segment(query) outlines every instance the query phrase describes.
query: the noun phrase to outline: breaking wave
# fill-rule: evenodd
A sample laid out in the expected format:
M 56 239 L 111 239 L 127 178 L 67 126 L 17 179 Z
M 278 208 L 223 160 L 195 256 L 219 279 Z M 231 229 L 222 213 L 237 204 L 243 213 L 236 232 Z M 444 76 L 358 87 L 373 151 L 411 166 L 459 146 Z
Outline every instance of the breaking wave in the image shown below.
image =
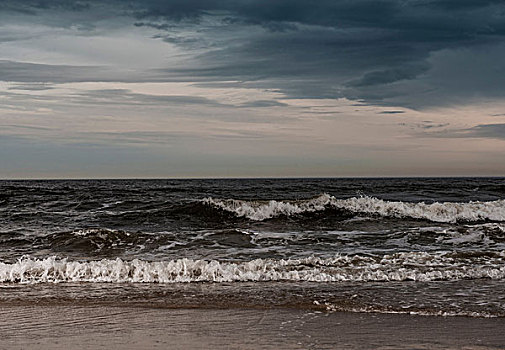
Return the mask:
M 505 221 L 505 200 L 500 200 L 484 202 L 479 201 L 471 202 L 437 202 L 429 204 L 424 202 L 414 203 L 395 201 L 387 201 L 372 197 L 364 196 L 345 199 L 339 199 L 327 194 L 323 194 L 318 197 L 306 200 L 292 201 L 246 201 L 245 200 L 204 198 L 203 203 L 234 214 L 238 217 L 245 217 L 251 220 L 260 221 L 281 216 L 290 216 L 299 214 L 323 211 L 330 209 L 345 210 L 350 212 L 401 218 L 405 217 L 428 220 L 438 222 L 454 223 L 460 221 Z
M 0 263 L 0 282 L 9 283 L 76 282 L 147 283 L 204 282 L 287 281 L 333 282 L 346 281 L 364 282 L 369 281 L 422 281 L 476 279 L 486 278 L 491 279 L 505 279 L 505 251 L 495 253 L 448 253 L 407 252 L 378 256 L 361 256 L 339 255 L 326 259 L 314 257 L 299 259 L 276 260 L 272 259 L 258 259 L 246 262 L 227 262 L 184 259 L 150 262 L 137 259 L 130 261 L 126 261 L 119 258 L 112 260 L 107 259 L 83 262 L 51 257 L 40 259 L 25 257 L 12 264 Z

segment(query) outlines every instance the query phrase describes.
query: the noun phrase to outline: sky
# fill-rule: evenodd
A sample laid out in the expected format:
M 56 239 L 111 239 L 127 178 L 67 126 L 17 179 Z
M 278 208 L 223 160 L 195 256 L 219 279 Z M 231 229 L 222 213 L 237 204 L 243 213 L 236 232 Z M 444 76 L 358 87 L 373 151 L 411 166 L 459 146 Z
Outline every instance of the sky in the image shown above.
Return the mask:
M 141 178 L 214 177 L 478 176 L 505 176 L 505 1 L 499 0 L 81 0 L 0 0 L 0 178 Z

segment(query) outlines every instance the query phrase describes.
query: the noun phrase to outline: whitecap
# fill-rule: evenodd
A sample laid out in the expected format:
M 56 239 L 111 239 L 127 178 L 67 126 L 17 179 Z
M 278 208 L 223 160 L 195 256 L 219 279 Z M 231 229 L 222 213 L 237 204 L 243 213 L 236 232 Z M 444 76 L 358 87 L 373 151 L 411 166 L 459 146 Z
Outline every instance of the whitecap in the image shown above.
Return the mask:
M 234 214 L 238 217 L 244 217 L 256 221 L 261 221 L 283 215 L 290 216 L 305 213 L 323 211 L 329 209 L 339 209 L 357 213 L 376 215 L 387 217 L 422 219 L 438 222 L 454 223 L 460 221 L 505 221 L 505 200 L 500 200 L 484 202 L 479 201 L 471 202 L 441 202 L 429 203 L 419 202 L 415 203 L 398 201 L 387 201 L 372 197 L 364 196 L 345 199 L 338 199 L 326 193 L 312 199 L 296 201 L 249 201 L 230 199 L 219 200 L 210 197 L 204 199 L 203 203 Z
M 54 256 L 43 259 L 24 257 L 13 263 L 0 263 L 0 282 L 15 283 L 66 282 L 158 283 L 201 282 L 291 281 L 330 282 L 351 281 L 355 282 L 378 281 L 423 281 L 473 279 L 487 278 L 492 279 L 505 279 L 505 252 L 484 255 L 480 254 L 474 257 L 467 253 L 461 255 L 449 252 L 430 253 L 426 252 L 405 252 L 379 256 L 343 255 L 338 254 L 331 258 L 310 257 L 301 259 L 258 259 L 241 262 L 233 262 L 210 260 L 181 259 L 166 261 L 146 261 L 137 259 L 129 261 L 118 258 L 113 260 L 107 259 L 92 261 L 71 261 L 67 259 L 60 259 Z

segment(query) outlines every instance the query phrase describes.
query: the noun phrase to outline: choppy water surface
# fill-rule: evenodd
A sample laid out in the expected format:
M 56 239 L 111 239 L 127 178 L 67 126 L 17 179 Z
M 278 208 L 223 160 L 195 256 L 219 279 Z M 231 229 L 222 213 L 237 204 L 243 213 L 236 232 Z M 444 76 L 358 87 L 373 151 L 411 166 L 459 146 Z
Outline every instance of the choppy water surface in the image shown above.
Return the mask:
M 60 302 L 71 300 L 95 302 L 144 302 L 162 306 L 287 306 L 337 310 L 480 316 L 505 316 L 505 179 L 466 178 L 462 179 L 344 179 L 232 180 L 24 181 L 0 181 L 0 302 Z

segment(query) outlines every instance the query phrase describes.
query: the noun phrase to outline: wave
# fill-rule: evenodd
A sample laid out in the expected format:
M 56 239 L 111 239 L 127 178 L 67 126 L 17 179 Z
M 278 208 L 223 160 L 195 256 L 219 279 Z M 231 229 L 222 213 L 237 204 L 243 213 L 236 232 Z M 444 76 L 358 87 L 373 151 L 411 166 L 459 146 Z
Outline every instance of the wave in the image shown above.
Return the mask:
M 58 232 L 47 237 L 47 242 L 51 248 L 56 251 L 77 250 L 83 253 L 100 252 L 129 249 L 136 247 L 141 244 L 146 242 L 149 238 L 149 234 L 134 233 L 121 230 L 117 230 L 105 228 L 90 228 L 88 229 L 82 229 L 66 232 Z
M 479 254 L 463 253 L 448 253 L 406 252 L 380 256 L 361 256 L 337 255 L 332 258 L 324 258 L 311 257 L 300 259 L 260 259 L 244 262 L 227 262 L 184 259 L 150 262 L 137 259 L 130 261 L 126 261 L 119 258 L 112 260 L 106 259 L 84 262 L 58 258 L 54 256 L 43 259 L 24 257 L 13 263 L 0 263 L 0 282 L 9 283 L 76 282 L 147 283 L 206 282 L 288 281 L 329 282 L 350 281 L 362 282 L 371 281 L 422 281 L 476 279 L 486 278 L 495 279 L 505 279 L 505 251 L 497 253 Z
M 505 200 L 500 200 L 484 202 L 479 201 L 471 202 L 437 202 L 429 204 L 423 202 L 415 203 L 396 201 L 387 201 L 372 197 L 364 196 L 345 199 L 336 199 L 333 195 L 323 194 L 318 197 L 306 200 L 292 201 L 249 201 L 230 199 L 219 200 L 210 197 L 203 199 L 203 203 L 234 214 L 238 217 L 245 217 L 256 222 L 281 216 L 290 216 L 299 214 L 317 212 L 331 209 L 344 210 L 349 212 L 376 215 L 387 217 L 422 219 L 438 222 L 454 223 L 460 221 L 472 222 L 477 221 L 505 221 Z

